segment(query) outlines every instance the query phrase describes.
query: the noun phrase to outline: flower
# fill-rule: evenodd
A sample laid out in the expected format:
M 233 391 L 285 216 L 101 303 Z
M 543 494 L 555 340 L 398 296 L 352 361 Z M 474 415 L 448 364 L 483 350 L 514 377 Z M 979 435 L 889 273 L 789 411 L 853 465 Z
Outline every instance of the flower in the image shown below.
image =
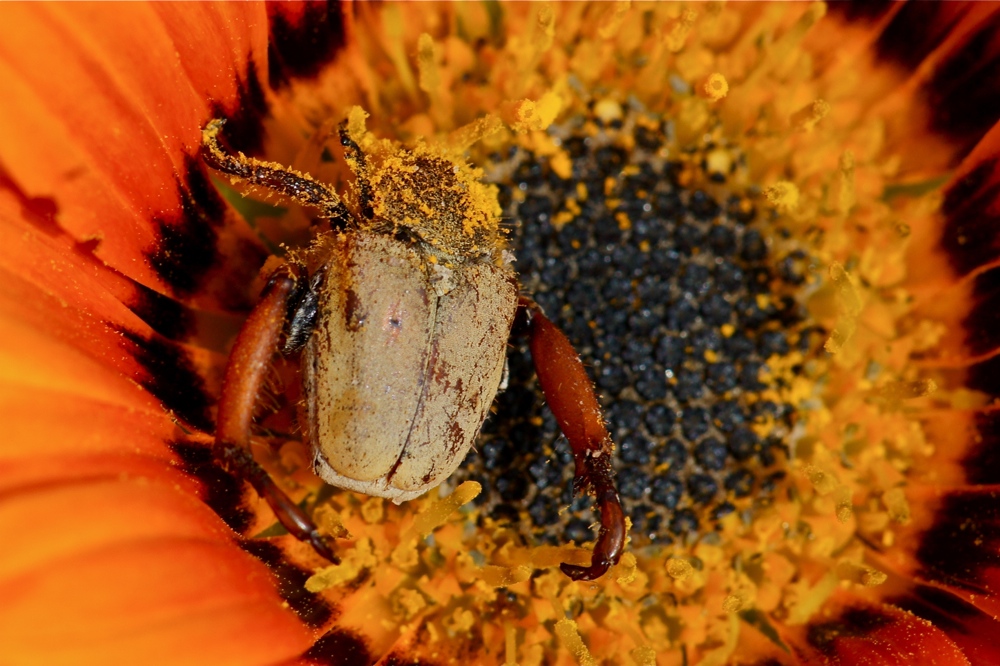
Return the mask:
M 4 5 L 0 72 L 8 93 L 0 109 L 0 324 L 5 422 L 13 427 L 0 450 L 0 521 L 6 537 L 0 560 L 0 642 L 11 662 L 185 662 L 440 663 L 907 663 L 916 652 L 939 664 L 994 663 L 995 581 L 994 306 L 998 15 L 993 5 L 648 4 L 480 5 L 119 5 Z M 229 146 L 340 182 L 326 138 L 353 106 L 370 114 L 358 139 L 423 140 L 483 167 L 509 217 L 523 283 L 577 342 L 593 369 L 619 445 L 619 485 L 632 517 L 632 546 L 615 569 L 595 583 L 570 582 L 553 565 L 588 555 L 566 541 L 589 542 L 586 500 L 561 513 L 566 476 L 552 419 L 538 404 L 524 355 L 511 353 L 512 383 L 447 497 L 430 496 L 401 506 L 320 487 L 294 429 L 294 366 L 277 368 L 292 397 L 276 392 L 253 453 L 326 529 L 350 532 L 336 568 L 276 528 L 269 508 L 214 462 L 209 449 L 226 348 L 253 302 L 268 253 L 309 236 L 309 216 L 244 201 L 199 162 L 200 128 L 224 115 Z M 474 479 L 488 482 L 473 507 Z

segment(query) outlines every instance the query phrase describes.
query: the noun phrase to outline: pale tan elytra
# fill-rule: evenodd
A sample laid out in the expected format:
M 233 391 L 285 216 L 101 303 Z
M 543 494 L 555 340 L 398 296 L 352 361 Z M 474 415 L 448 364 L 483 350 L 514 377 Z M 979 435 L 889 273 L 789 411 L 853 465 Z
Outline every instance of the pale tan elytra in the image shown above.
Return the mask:
M 448 268 L 431 262 L 420 246 L 364 231 L 326 237 L 315 251 L 324 256 L 325 276 L 319 297 L 320 318 L 302 356 L 309 442 L 315 454 L 314 470 L 331 485 L 402 502 L 419 496 L 447 479 L 461 463 L 478 434 L 500 384 L 505 361 L 506 344 L 517 303 L 516 277 L 510 265 L 475 260 Z

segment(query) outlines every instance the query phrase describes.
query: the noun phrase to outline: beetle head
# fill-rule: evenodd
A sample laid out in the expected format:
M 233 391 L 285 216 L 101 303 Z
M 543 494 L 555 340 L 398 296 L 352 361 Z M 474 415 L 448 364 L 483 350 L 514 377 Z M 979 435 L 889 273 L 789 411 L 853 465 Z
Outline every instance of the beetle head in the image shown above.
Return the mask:
M 500 210 L 495 186 L 483 183 L 481 171 L 451 157 L 444 149 L 421 142 L 411 148 L 403 148 L 398 143 L 373 137 L 352 117 L 342 130 L 347 159 L 358 180 L 355 190 L 361 213 L 361 225 L 374 231 L 422 243 L 446 264 L 484 258 L 501 263 L 506 240 L 500 225 Z

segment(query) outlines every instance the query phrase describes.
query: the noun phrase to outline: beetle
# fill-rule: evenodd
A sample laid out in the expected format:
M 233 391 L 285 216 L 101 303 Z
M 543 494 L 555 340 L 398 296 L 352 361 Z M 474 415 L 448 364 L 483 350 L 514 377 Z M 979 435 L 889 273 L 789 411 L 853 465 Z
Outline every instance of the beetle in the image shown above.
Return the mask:
M 283 527 L 333 563 L 339 562 L 330 538 L 320 533 L 309 515 L 289 498 L 251 456 L 249 442 L 255 408 L 273 353 L 299 354 L 305 398 L 301 418 L 317 475 L 331 485 L 400 502 L 417 497 L 451 476 L 473 444 L 504 378 L 507 343 L 516 319 L 526 333 L 543 395 L 572 449 L 575 462 L 574 491 L 592 493 L 600 513 L 600 528 L 589 567 L 563 563 L 560 569 L 573 580 L 595 580 L 618 562 L 624 547 L 626 526 L 611 462 L 614 448 L 591 383 L 570 341 L 519 288 L 498 215 L 486 205 L 490 189 L 440 151 L 421 145 L 406 149 L 388 141 L 368 143 L 376 150 L 362 151 L 344 122 L 339 133 L 346 160 L 357 182 L 352 208 L 332 188 L 290 168 L 227 151 L 218 140 L 225 120 L 213 120 L 203 128 L 201 154 L 205 163 L 229 179 L 314 209 L 331 227 L 306 251 L 293 254 L 270 273 L 259 299 L 236 338 L 226 366 L 218 409 L 214 455 L 224 469 L 248 481 L 272 508 Z

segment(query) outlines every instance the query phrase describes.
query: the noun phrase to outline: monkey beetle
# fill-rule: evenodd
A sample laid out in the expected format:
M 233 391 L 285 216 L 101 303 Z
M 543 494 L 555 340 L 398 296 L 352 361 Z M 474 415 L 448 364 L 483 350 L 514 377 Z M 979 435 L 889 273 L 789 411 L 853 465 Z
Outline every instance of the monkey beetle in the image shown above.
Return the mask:
M 218 411 L 214 454 L 225 469 L 248 481 L 271 506 L 282 525 L 332 563 L 338 563 L 330 537 L 321 534 L 308 514 L 288 498 L 254 459 L 248 447 L 254 411 L 273 353 L 299 354 L 305 395 L 300 421 L 314 458 L 314 472 L 331 485 L 400 502 L 415 498 L 447 479 L 463 460 L 475 440 L 504 377 L 508 339 L 516 319 L 529 337 L 531 354 L 545 399 L 571 446 L 575 461 L 574 491 L 592 493 L 600 512 L 600 529 L 589 567 L 562 563 L 561 570 L 573 580 L 593 580 L 603 575 L 621 556 L 627 530 L 611 463 L 614 445 L 605 426 L 594 390 L 571 343 L 530 298 L 520 294 L 495 199 L 471 169 L 422 144 L 406 150 L 386 140 L 363 152 L 345 123 L 339 129 L 346 160 L 356 179 L 353 207 L 328 186 L 286 167 L 228 152 L 218 143 L 223 120 L 214 120 L 204 128 L 201 155 L 207 164 L 237 183 L 263 190 L 315 210 L 330 226 L 306 252 L 291 257 L 270 273 L 259 300 L 238 335 L 227 363 Z

